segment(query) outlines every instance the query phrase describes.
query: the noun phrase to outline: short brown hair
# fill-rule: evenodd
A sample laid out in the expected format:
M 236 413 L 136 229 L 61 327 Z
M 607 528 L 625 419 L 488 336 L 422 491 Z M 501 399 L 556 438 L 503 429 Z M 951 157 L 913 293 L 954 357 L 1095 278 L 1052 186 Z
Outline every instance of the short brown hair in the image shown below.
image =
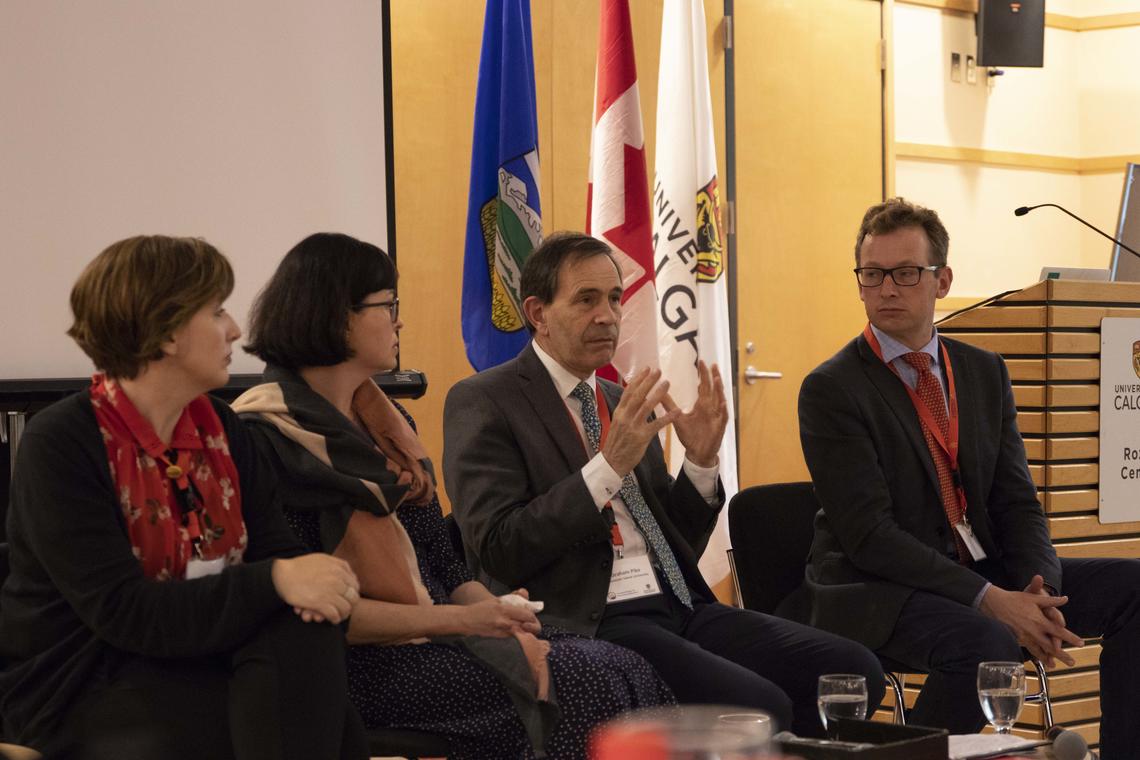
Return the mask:
M 525 263 L 520 278 L 520 296 L 522 301 L 534 295 L 544 304 L 551 304 L 557 291 L 559 270 L 564 263 L 571 263 L 601 255 L 609 256 L 621 278 L 621 270 L 609 245 L 603 241 L 584 233 L 569 231 L 560 231 L 551 234 L 530 254 Z M 529 320 L 524 317 L 528 331 L 533 334 L 535 330 Z
M 162 358 L 161 346 L 200 309 L 215 299 L 224 300 L 232 292 L 234 281 L 231 265 L 216 248 L 200 238 L 179 238 L 155 235 L 132 237 L 112 244 L 87 265 L 72 289 L 70 299 L 74 322 L 67 332 L 101 371 L 114 378 L 135 378 L 148 362 Z
M 859 229 L 855 245 L 855 255 L 856 265 L 860 266 L 860 253 L 862 244 L 867 236 L 884 235 L 906 227 L 918 227 L 923 230 L 928 241 L 931 255 L 931 264 L 935 266 L 947 266 L 949 239 L 948 232 L 935 211 L 912 203 L 901 197 L 895 197 L 870 207 L 865 214 Z

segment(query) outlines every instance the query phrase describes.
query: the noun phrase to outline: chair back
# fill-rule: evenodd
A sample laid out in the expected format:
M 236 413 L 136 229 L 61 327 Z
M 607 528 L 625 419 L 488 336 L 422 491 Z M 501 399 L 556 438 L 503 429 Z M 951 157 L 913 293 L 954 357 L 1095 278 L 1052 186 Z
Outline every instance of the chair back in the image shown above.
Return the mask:
M 771 614 L 789 596 L 803 584 L 805 570 L 814 532 L 814 516 L 819 508 L 810 481 L 756 486 L 743 489 L 732 498 L 729 505 L 729 526 L 735 571 L 742 604 L 745 608 Z

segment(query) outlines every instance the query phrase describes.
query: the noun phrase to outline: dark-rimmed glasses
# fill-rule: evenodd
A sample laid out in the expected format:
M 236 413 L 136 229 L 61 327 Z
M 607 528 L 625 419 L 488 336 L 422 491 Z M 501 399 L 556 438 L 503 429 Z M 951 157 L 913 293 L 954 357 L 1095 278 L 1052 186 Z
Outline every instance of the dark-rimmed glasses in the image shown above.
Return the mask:
M 362 303 L 353 307 L 353 310 L 358 312 L 370 308 L 387 308 L 393 323 L 397 321 L 399 317 L 399 298 L 397 297 L 390 301 L 371 303 Z
M 887 269 L 875 267 L 859 267 L 854 269 L 859 285 L 863 287 L 878 287 L 882 285 L 886 276 L 890 276 L 895 285 L 905 287 L 917 285 L 924 271 L 936 272 L 943 267 L 938 265 L 924 266 L 907 265 Z

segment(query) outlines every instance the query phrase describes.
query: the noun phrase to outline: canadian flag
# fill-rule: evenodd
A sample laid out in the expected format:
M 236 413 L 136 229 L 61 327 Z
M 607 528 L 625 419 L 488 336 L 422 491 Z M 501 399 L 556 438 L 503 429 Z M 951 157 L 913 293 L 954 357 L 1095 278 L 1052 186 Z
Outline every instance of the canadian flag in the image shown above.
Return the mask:
M 619 341 L 612 364 L 618 375 L 627 377 L 644 366 L 656 368 L 658 364 L 656 300 L 650 207 L 643 129 L 628 0 L 602 0 L 595 85 L 594 123 L 591 140 L 586 228 L 588 233 L 609 243 L 621 267 L 623 278 L 623 311 Z

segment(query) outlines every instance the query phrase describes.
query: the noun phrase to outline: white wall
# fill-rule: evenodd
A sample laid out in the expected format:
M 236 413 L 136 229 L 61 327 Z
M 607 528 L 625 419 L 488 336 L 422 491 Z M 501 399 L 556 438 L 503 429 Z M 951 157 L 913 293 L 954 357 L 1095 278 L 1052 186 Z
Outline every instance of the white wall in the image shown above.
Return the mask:
M 249 304 L 287 249 L 304 236 L 318 230 L 344 231 L 387 246 L 380 1 L 348 0 L 321 4 L 298 0 L 197 0 L 193 3 L 114 0 L 86 3 L 6 0 L 0 4 L 0 156 L 0 378 L 87 375 L 92 366 L 64 334 L 70 322 L 67 295 L 81 268 L 110 242 L 139 233 L 203 236 L 226 253 L 236 268 L 237 288 L 228 306 L 244 327 Z M 235 351 L 234 372 L 260 371 L 259 363 Z
M 1078 17 L 1100 16 L 1136 12 L 1140 12 L 1140 0 L 1046 0 L 1046 12 Z
M 1140 27 L 1130 27 L 1083 32 L 1073 35 L 1079 38 L 1079 66 L 1081 85 L 1075 110 L 1080 116 L 1081 154 L 1087 156 L 1098 156 L 1140 153 Z
M 1084 32 L 1078 34 L 1078 65 L 1082 76 L 1077 111 L 1080 116 L 1081 155 L 1090 157 L 1138 155 L 1140 150 L 1140 26 Z M 1081 177 L 1082 189 L 1081 213 L 1091 222 L 1112 234 L 1116 232 L 1124 176 L 1122 164 L 1120 172 L 1105 174 L 1087 174 Z M 1082 231 L 1082 257 L 1087 266 L 1107 266 L 1113 244 L 1088 229 Z M 1140 0 L 1114 0 L 1102 2 L 1086 0 L 1090 7 L 1100 7 L 1103 12 L 1119 13 L 1140 11 Z M 1134 248 L 1140 249 L 1140 240 L 1125 240 Z
M 973 54 L 976 50 L 974 16 L 899 3 L 895 5 L 894 32 L 895 139 L 899 142 L 962 147 L 1076 158 L 1140 154 L 1140 77 L 1137 73 L 1140 27 L 1076 32 L 1046 27 L 1043 69 L 1009 69 L 989 87 L 981 70 L 976 85 L 950 82 L 950 53 Z M 1115 229 L 1123 174 L 1081 174 L 899 158 L 896 169 L 896 193 L 939 210 L 950 230 L 955 281 L 952 296 L 980 297 L 1033 283 L 1042 265 L 1107 267 L 1110 243 L 1054 209 L 1042 209 L 1020 219 L 1011 213 L 1017 206 L 1048 202 L 1061 204 L 1110 231 Z M 1140 10 L 1140 0 L 1098 3 L 1089 0 L 1049 1 L 1049 12 L 1085 16 Z
M 936 8 L 896 4 L 894 23 L 895 140 L 899 141 L 1057 155 L 1074 155 L 1079 147 L 1080 119 L 1076 109 L 1055 107 L 1077 95 L 1076 69 L 1078 52 L 1075 33 L 1046 28 L 1045 67 L 1040 69 L 1005 69 L 1006 73 L 988 87 L 984 68 L 978 70 L 977 84 L 971 85 L 964 80 L 965 55 L 976 55 L 975 23 L 972 15 L 944 13 Z M 962 82 L 950 82 L 950 52 L 962 54 L 963 73 Z

